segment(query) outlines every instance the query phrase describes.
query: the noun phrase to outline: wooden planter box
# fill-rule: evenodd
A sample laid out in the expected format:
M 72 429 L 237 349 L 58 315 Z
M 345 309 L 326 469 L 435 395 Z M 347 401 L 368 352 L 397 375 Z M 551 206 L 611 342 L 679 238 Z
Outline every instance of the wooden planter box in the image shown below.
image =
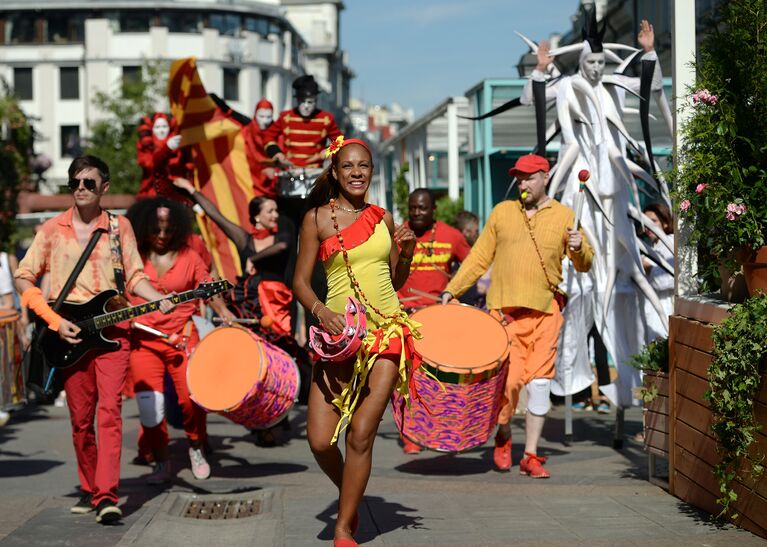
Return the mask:
M 669 446 L 668 440 L 669 424 L 669 373 L 657 372 L 646 372 L 643 378 L 645 389 L 649 391 L 653 385 L 657 388 L 658 394 L 652 401 L 644 403 L 643 419 L 644 423 L 644 445 L 647 452 L 656 456 L 668 458 Z
M 712 359 L 712 327 L 726 316 L 726 308 L 682 301 L 677 303 L 675 316 L 670 320 L 670 384 L 669 407 L 670 412 L 669 435 L 669 492 L 681 499 L 716 516 L 722 508 L 715 501 L 720 496 L 718 483 L 712 469 L 720 460 L 711 430 L 712 415 L 704 395 L 709 388 L 707 371 Z M 767 539 L 767 474 L 757 484 L 745 480 L 734 485 L 739 499 L 732 505 L 739 515 L 733 523 Z M 764 375 L 754 410 L 758 421 L 767 426 L 767 379 Z M 764 430 L 757 434 L 757 451 L 767 455 L 767 437 Z

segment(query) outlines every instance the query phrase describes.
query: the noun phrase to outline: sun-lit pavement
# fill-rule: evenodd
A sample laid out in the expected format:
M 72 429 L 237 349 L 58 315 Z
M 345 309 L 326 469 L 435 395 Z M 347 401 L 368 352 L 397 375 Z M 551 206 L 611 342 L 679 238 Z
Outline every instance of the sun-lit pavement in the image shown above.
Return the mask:
M 512 429 L 515 441 L 511 474 L 493 471 L 490 443 L 460 456 L 425 452 L 413 457 L 402 454 L 391 415 L 386 414 L 375 448 L 373 472 L 361 510 L 360 543 L 372 545 L 737 545 L 764 545 L 764 540 L 732 527 L 716 527 L 706 516 L 647 482 L 647 461 L 640 444 L 627 440 L 622 451 L 612 450 L 613 415 L 603 416 L 590 412 L 575 414 L 573 445 L 563 445 L 563 408 L 555 408 L 543 434 L 542 453 L 549 456 L 550 480 L 535 480 L 519 475 L 517 464 L 522 455 L 523 417 L 516 418 Z M 331 543 L 335 511 L 335 492 L 313 460 L 304 436 L 305 407 L 294 409 L 289 443 L 275 448 L 259 448 L 246 430 L 217 415 L 210 415 L 212 479 L 196 482 L 190 473 L 182 431 L 172 430 L 172 452 L 177 471 L 174 483 L 167 490 L 146 486 L 142 478 L 150 468 L 132 465 L 138 423 L 135 403 L 129 400 L 124 407 L 125 430 L 120 503 L 126 515 L 122 525 L 107 527 L 96 524 L 94 515 L 74 516 L 67 511 L 76 499 L 77 476 L 66 409 L 49 406 L 33 407 L 14 415 L 8 425 L 0 429 L 0 545 L 61 545 L 94 546 L 131 545 L 268 545 L 307 546 Z M 242 519 L 204 521 L 182 518 L 177 511 L 191 492 L 223 500 L 245 497 L 260 500 L 263 514 Z M 641 412 L 635 409 L 627 412 L 626 433 L 629 440 L 641 427 Z

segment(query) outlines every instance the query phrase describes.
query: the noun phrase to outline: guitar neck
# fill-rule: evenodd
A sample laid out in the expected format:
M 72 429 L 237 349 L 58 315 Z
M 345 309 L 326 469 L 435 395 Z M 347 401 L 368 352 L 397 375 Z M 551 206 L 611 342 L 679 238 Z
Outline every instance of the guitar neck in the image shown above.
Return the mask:
M 160 303 L 165 300 L 169 300 L 175 304 L 183 303 L 196 298 L 194 289 L 179 294 L 173 295 L 161 300 L 157 300 L 111 312 L 91 318 L 97 329 L 102 329 L 118 323 L 130 320 L 136 317 L 156 311 L 160 310 Z

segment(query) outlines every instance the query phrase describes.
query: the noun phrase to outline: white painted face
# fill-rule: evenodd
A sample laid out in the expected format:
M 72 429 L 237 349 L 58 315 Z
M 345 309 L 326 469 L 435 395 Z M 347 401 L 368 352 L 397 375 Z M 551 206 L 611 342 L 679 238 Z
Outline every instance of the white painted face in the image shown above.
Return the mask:
M 314 111 L 316 107 L 317 100 L 316 96 L 313 96 L 302 99 L 298 104 L 298 110 L 301 116 L 305 117 L 309 117 Z
M 167 120 L 163 118 L 158 118 L 153 125 L 152 131 L 155 138 L 162 141 L 167 139 L 169 134 L 169 125 Z
M 582 75 L 592 86 L 598 84 L 601 80 L 603 76 L 605 65 L 605 56 L 603 52 L 599 52 L 597 53 L 590 53 L 584 57 L 580 64 L 580 71 Z
M 260 129 L 264 130 L 272 123 L 273 119 L 273 113 L 272 109 L 262 108 L 255 111 L 257 112 L 255 114 L 256 121 Z

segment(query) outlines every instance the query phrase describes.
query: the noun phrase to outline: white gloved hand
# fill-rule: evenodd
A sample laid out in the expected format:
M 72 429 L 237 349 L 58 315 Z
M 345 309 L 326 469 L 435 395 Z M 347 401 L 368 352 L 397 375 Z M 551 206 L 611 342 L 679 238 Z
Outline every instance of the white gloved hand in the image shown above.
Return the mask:
M 179 147 L 182 139 L 181 135 L 174 135 L 168 139 L 166 144 L 170 150 L 177 150 Z

